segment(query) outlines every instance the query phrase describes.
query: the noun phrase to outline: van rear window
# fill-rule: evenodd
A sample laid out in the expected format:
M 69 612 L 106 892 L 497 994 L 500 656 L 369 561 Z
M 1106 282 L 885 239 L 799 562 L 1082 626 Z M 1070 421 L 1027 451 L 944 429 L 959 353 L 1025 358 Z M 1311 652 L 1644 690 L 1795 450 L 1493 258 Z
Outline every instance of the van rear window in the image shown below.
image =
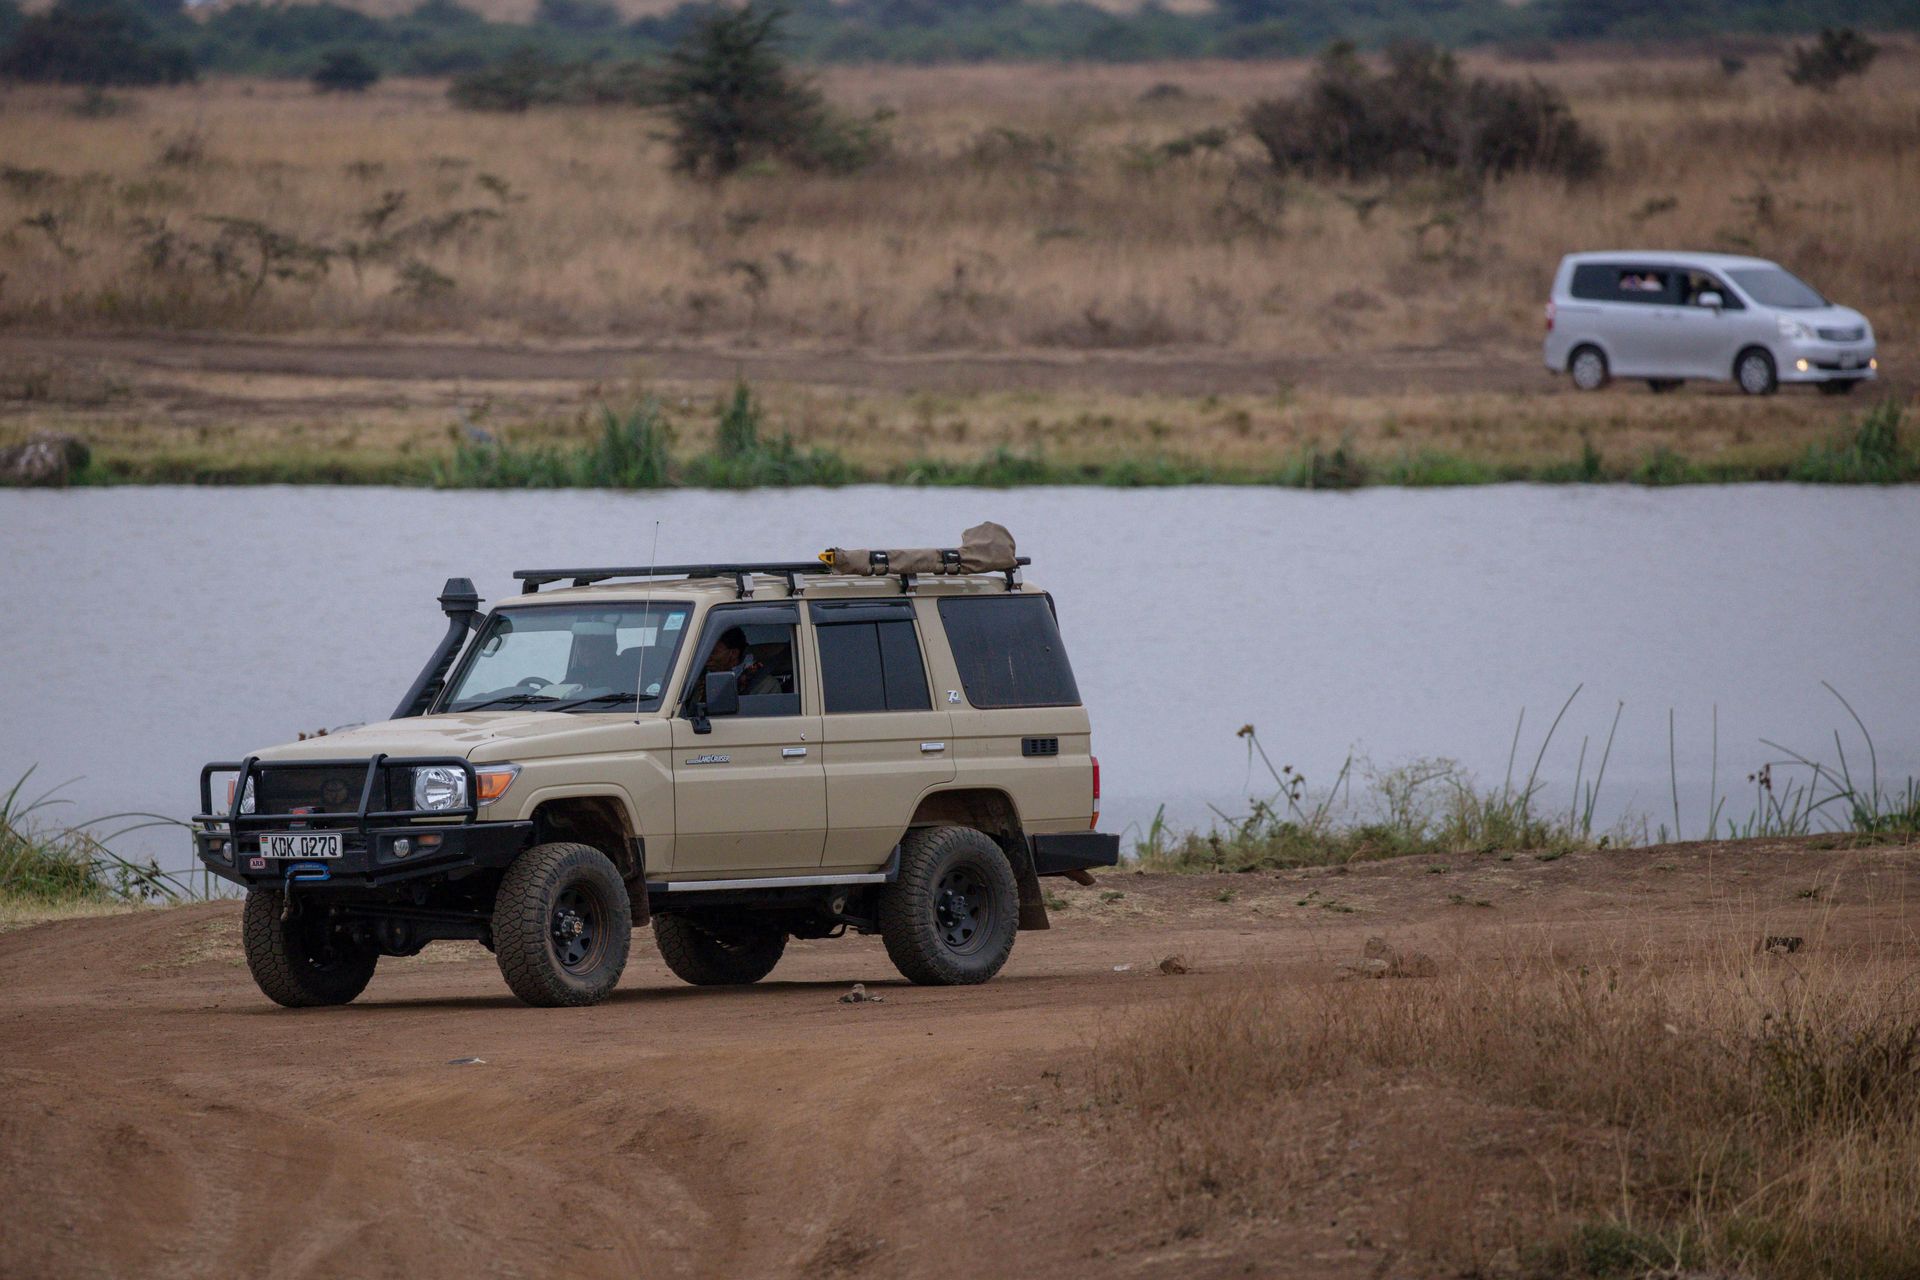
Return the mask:
M 1050 598 L 1039 594 L 1008 594 L 1004 595 L 951 597 L 939 600 L 939 609 L 969 703 L 981 708 L 1079 705 L 1080 697 L 1058 629 Z

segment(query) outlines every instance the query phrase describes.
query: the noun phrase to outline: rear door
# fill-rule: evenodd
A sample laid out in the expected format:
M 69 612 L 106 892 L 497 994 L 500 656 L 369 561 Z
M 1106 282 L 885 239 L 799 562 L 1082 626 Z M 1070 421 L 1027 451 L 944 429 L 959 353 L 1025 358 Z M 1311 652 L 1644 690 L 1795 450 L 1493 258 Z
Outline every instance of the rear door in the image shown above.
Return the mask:
M 809 608 L 822 697 L 828 829 L 822 866 L 838 869 L 871 869 L 886 862 L 923 795 L 955 777 L 948 712 L 934 703 L 929 684 L 925 653 L 910 600 L 813 601 Z
M 805 705 L 803 635 L 797 604 L 721 606 L 710 611 L 689 667 L 682 704 L 672 724 L 676 836 L 672 871 L 722 875 L 818 866 L 826 830 L 826 793 L 819 710 Z M 746 650 L 740 666 L 751 672 L 736 715 L 710 717 L 708 733 L 696 733 L 694 716 L 707 662 L 720 638 L 736 631 Z

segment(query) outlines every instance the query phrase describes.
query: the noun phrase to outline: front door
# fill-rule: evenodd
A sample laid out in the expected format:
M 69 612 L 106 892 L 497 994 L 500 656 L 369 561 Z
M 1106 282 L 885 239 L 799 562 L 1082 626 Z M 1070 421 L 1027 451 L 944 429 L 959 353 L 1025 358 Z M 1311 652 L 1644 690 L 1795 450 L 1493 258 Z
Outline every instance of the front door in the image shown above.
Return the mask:
M 688 670 L 687 692 L 671 729 L 677 831 L 671 872 L 716 877 L 818 867 L 828 818 L 820 714 L 803 704 L 801 636 L 796 605 L 727 605 L 711 611 Z M 738 676 L 741 703 L 737 714 L 703 717 L 708 732 L 695 731 L 702 720 L 701 692 L 707 669 L 717 663 Z
M 911 601 L 814 602 L 810 611 L 820 668 L 829 828 L 822 865 L 838 870 L 868 870 L 885 864 L 924 794 L 955 777 L 950 715 L 933 703 Z

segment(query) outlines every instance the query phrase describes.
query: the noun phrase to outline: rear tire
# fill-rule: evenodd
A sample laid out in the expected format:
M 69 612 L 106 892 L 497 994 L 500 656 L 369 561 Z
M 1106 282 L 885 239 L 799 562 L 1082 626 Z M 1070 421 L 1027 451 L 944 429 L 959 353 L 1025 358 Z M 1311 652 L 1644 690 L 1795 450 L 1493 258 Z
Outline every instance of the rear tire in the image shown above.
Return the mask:
M 697 922 L 675 911 L 654 915 L 653 922 L 656 944 L 668 968 L 684 981 L 697 986 L 750 985 L 769 975 L 782 957 L 787 938 L 784 929 L 748 921 Z
M 1019 891 L 1007 856 L 991 838 L 972 828 L 946 826 L 911 830 L 901 844 L 898 878 L 881 891 L 878 914 L 880 931 L 890 958 L 903 976 L 920 985 L 959 985 L 986 982 L 1000 970 L 1010 954 L 1018 925 Z
M 282 890 L 251 888 L 247 895 L 243 914 L 242 941 L 248 967 L 261 991 L 278 1004 L 292 1008 L 330 1006 L 348 1004 L 364 991 L 377 967 L 378 951 L 356 941 L 319 908 L 297 903 L 295 912 L 285 920 L 286 895 Z
M 1596 346 L 1584 345 L 1575 349 L 1569 356 L 1567 368 L 1574 386 L 1580 391 L 1597 391 L 1605 387 L 1610 379 L 1610 368 L 1605 355 Z
M 1853 379 L 1825 381 L 1817 384 L 1821 395 L 1838 397 L 1851 394 L 1857 384 L 1857 380 Z
M 1763 396 L 1772 394 L 1778 389 L 1777 370 L 1771 354 L 1760 348 L 1750 348 L 1741 352 L 1734 364 L 1734 381 L 1746 395 Z
M 525 850 L 510 865 L 496 894 L 491 930 L 498 963 L 509 988 L 525 1003 L 539 1007 L 583 1006 L 599 1002 L 613 990 L 623 972 L 631 942 L 631 905 L 625 884 L 613 864 L 597 848 L 573 843 L 548 843 Z
M 1650 389 L 1655 394 L 1666 394 L 1677 390 L 1684 384 L 1682 379 L 1658 378 L 1646 380 Z

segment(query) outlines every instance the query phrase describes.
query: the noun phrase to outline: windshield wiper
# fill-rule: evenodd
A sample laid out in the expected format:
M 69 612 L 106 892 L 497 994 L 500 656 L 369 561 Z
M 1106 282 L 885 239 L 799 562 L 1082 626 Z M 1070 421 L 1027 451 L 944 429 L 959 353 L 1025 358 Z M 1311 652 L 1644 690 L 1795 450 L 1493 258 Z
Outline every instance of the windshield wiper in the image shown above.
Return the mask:
M 591 705 L 614 703 L 625 704 L 637 704 L 640 696 L 631 692 L 626 693 L 610 693 L 574 699 L 559 703 L 552 709 L 556 711 Z
M 548 695 L 522 692 L 489 699 L 472 705 L 449 708 L 456 713 L 463 713 L 501 706 L 513 706 L 524 705 L 535 702 L 554 702 L 558 700 Z

